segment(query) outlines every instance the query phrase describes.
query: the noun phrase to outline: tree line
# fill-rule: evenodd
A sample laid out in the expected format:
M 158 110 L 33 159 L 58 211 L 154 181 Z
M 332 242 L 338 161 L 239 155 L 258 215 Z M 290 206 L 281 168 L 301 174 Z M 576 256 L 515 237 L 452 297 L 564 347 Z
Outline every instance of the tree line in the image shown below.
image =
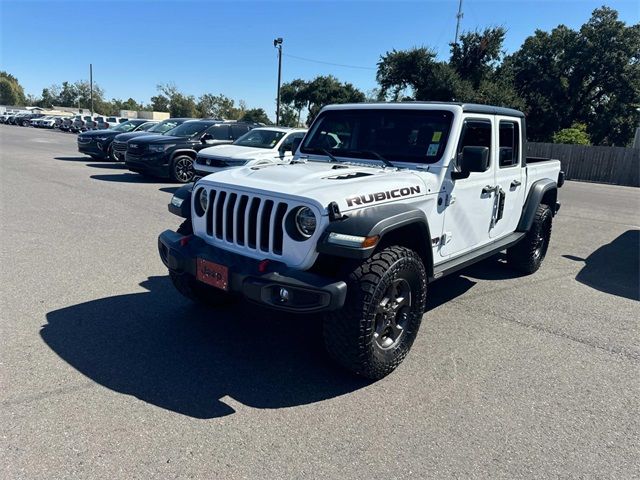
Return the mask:
M 332 103 L 424 100 L 484 103 L 520 109 L 527 113 L 527 135 L 533 141 L 628 146 L 640 119 L 640 24 L 627 25 L 619 19 L 617 11 L 605 6 L 593 11 L 590 19 L 576 31 L 561 24 L 549 32 L 537 30 L 512 54 L 506 55 L 502 49 L 507 29 L 498 27 L 463 33 L 457 43 L 451 45 L 449 60 L 439 60 L 434 49 L 424 46 L 401 51 L 393 50 L 381 55 L 376 72 L 378 87 L 367 95 L 350 83 L 344 83 L 332 75 L 317 77 L 311 80 L 295 79 L 282 85 L 280 124 L 288 126 L 309 125 L 323 106 Z M 172 116 L 222 118 L 272 123 L 263 108 L 248 108 L 243 100 L 236 102 L 222 94 L 184 95 L 174 84 L 160 84 L 149 104 L 143 105 L 130 98 L 125 101 L 117 99 L 105 100 L 103 90 L 94 84 L 94 110 L 106 114 L 118 114 L 121 109 L 168 111 Z M 0 71 L 0 104 L 29 104 L 48 107 L 53 105 L 88 108 L 89 102 L 89 85 L 85 80 L 44 88 L 39 98 L 26 97 L 15 76 Z

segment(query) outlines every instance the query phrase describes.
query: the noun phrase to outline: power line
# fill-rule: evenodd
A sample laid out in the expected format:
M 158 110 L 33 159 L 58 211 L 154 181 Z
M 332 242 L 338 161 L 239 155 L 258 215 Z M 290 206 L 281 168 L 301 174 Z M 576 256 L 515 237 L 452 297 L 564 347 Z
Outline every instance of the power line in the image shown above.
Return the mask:
M 282 55 L 288 57 L 300 60 L 321 64 L 341 67 L 358 69 L 369 70 L 377 70 L 377 68 L 371 67 L 359 66 L 343 64 L 329 62 L 311 59 L 303 57 L 283 53 Z

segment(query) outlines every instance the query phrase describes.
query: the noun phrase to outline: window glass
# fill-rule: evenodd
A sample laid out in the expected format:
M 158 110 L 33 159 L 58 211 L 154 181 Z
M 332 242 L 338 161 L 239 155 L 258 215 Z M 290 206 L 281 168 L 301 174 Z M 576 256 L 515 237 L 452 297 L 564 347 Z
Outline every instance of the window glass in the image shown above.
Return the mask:
M 156 133 L 164 133 L 174 128 L 178 125 L 178 121 L 165 121 L 151 126 L 149 130 L 148 131 Z
M 237 139 L 233 144 L 239 146 L 270 149 L 275 147 L 276 145 L 285 134 L 285 132 L 275 130 L 259 129 L 254 129 Z
M 504 121 L 500 121 L 499 128 L 499 167 L 506 167 L 518 165 L 519 153 L 519 126 L 516 122 Z
M 208 129 L 207 133 L 211 134 L 214 140 L 230 140 L 229 125 L 216 125 Z
M 304 138 L 304 132 L 298 132 L 290 134 L 286 137 L 281 146 L 281 148 L 284 147 L 291 147 L 295 139 L 300 139 Z
M 133 122 L 129 121 L 118 125 L 113 128 L 114 131 L 123 132 L 127 132 L 131 131 L 136 128 L 139 124 L 138 122 Z
M 377 154 L 391 161 L 401 161 L 417 163 L 435 163 L 440 159 L 446 146 L 453 113 L 445 111 L 429 110 L 384 109 L 368 109 L 364 110 L 331 110 L 324 113 L 318 118 L 301 148 L 301 152 L 323 154 L 324 149 L 337 156 L 373 159 L 378 159 Z
M 232 125 L 231 128 L 231 133 L 233 138 L 236 139 L 240 137 L 246 133 L 250 130 L 248 126 L 244 125 Z
M 181 124 L 171 130 L 164 132 L 168 135 L 182 137 L 190 137 L 199 134 L 203 133 L 207 128 L 211 126 L 211 123 L 207 122 L 199 121 L 190 121 Z
M 153 122 L 147 122 L 145 123 L 144 123 L 137 128 L 138 131 L 148 131 L 154 127 L 158 125 L 157 124 Z
M 464 122 L 462 136 L 458 148 L 458 156 L 462 153 L 463 148 L 467 146 L 485 147 L 489 147 L 489 158 L 491 158 L 491 150 L 492 128 L 490 120 L 470 119 Z

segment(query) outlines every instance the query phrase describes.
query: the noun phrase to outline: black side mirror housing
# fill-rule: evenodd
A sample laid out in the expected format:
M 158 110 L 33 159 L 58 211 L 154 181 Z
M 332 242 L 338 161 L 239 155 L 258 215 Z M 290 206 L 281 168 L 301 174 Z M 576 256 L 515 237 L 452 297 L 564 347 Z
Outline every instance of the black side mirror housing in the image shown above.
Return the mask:
M 460 170 L 452 172 L 452 177 L 454 180 L 468 178 L 471 172 L 485 172 L 489 167 L 489 147 L 471 146 L 464 146 L 459 158 L 458 163 Z

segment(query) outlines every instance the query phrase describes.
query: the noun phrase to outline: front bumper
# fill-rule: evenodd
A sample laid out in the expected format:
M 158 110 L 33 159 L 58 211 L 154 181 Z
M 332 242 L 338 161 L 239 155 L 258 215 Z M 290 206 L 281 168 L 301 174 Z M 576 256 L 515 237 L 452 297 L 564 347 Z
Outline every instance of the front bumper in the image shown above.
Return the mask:
M 136 155 L 132 154 L 127 151 L 125 155 L 125 163 L 128 169 L 135 172 L 144 173 L 159 177 L 170 177 L 169 164 L 169 157 L 165 152 L 155 153 L 148 153 L 141 155 Z
M 263 272 L 259 267 L 261 262 L 208 245 L 199 237 L 190 237 L 186 244 L 180 244 L 184 236 L 167 229 L 159 236 L 158 245 L 160 256 L 166 267 L 174 273 L 196 276 L 196 260 L 200 258 L 227 266 L 229 270 L 229 292 L 240 294 L 249 300 L 279 310 L 303 313 L 312 313 L 330 311 L 340 309 L 345 301 L 347 290 L 346 283 L 304 271 L 294 270 L 279 262 L 269 262 Z M 286 301 L 281 299 L 281 289 L 286 289 L 288 293 Z
M 78 143 L 78 152 L 89 155 L 102 157 L 106 157 L 106 153 L 100 148 L 97 143 L 92 141 L 88 143 Z

